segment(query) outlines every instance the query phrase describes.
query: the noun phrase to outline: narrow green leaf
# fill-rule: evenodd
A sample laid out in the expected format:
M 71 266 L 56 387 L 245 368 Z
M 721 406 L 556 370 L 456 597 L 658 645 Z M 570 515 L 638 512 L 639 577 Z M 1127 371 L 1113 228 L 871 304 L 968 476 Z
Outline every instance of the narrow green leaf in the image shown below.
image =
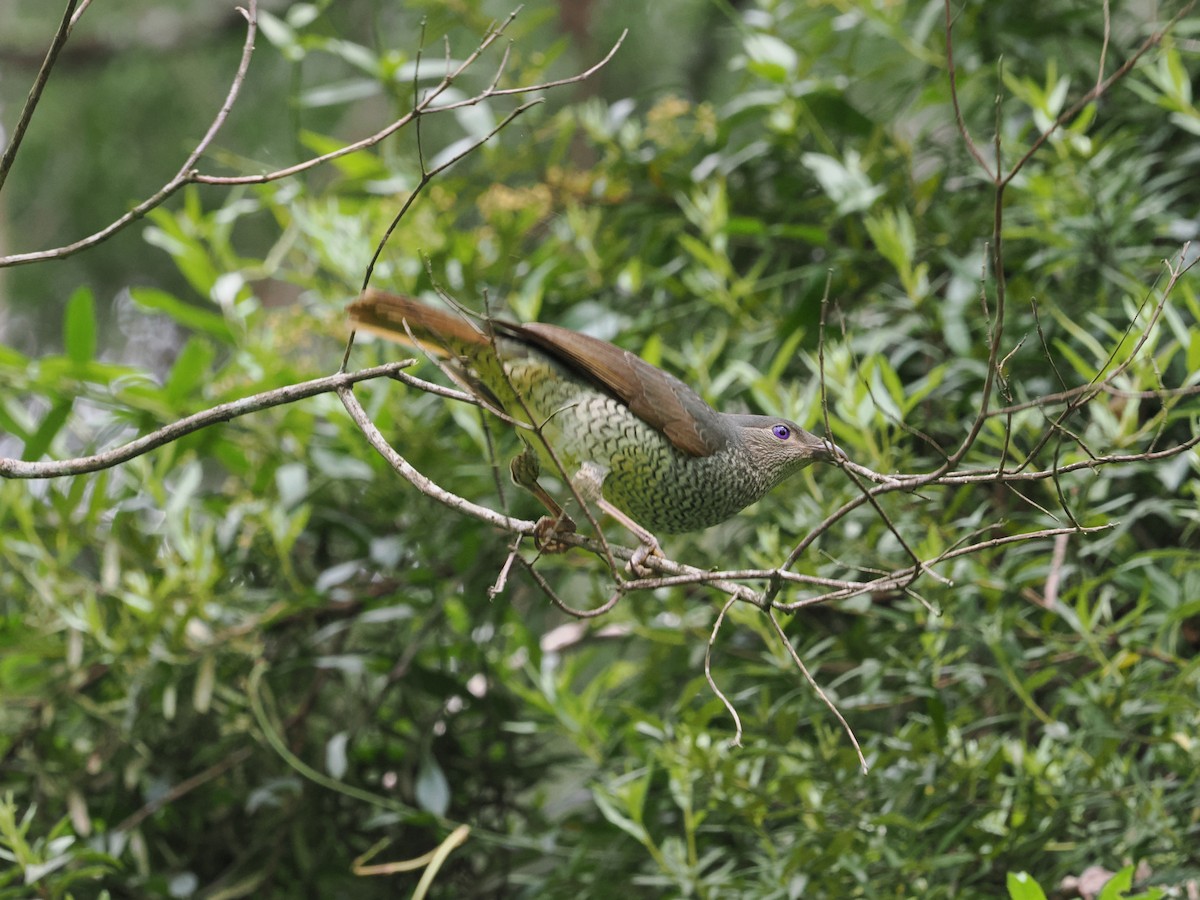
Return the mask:
M 186 303 L 168 292 L 147 288 L 135 288 L 130 291 L 132 299 L 145 309 L 163 313 L 176 322 L 186 327 L 209 334 L 226 343 L 232 343 L 233 336 L 228 324 L 222 316 L 196 306 Z
M 1038 884 L 1028 873 L 1021 872 L 1019 873 L 1008 873 L 1007 878 L 1007 887 L 1011 900 L 1046 900 L 1046 896 Z
M 1105 884 L 1097 896 L 1097 900 L 1120 900 L 1126 891 L 1132 887 L 1134 872 L 1134 865 L 1129 865 L 1114 874 Z
M 325 749 L 326 769 L 334 779 L 343 780 L 348 769 L 348 759 L 347 748 L 350 736 L 348 732 L 342 731 L 335 734 L 327 741 Z
M 172 405 L 179 405 L 202 385 L 208 379 L 215 352 L 210 343 L 201 337 L 194 336 L 186 342 L 177 356 L 164 386 L 164 392 Z
M 97 341 L 97 332 L 93 294 L 87 287 L 81 287 L 73 293 L 68 302 L 64 322 L 64 346 L 69 359 L 78 364 L 83 364 L 92 360 L 95 354 Z
M 611 797 L 598 789 L 593 789 L 593 798 L 605 819 L 644 845 L 649 840 L 649 836 L 644 827 L 635 822 L 617 809 Z
M 73 398 L 68 398 L 57 402 L 45 416 L 35 432 L 26 443 L 23 451 L 22 458 L 27 461 L 39 459 L 46 451 L 54 438 L 68 419 L 73 407 Z
M 0 432 L 6 433 L 24 441 L 28 438 L 29 428 L 25 411 L 19 404 L 5 399 L 0 405 Z
M 29 358 L 20 353 L 16 350 L 10 347 L 0 346 L 0 367 L 7 367 L 19 370 L 23 370 L 30 365 Z
M 743 45 L 749 61 L 748 68 L 754 73 L 771 81 L 782 83 L 794 74 L 798 65 L 798 55 L 792 47 L 781 39 L 768 34 L 757 33 L 747 37 Z

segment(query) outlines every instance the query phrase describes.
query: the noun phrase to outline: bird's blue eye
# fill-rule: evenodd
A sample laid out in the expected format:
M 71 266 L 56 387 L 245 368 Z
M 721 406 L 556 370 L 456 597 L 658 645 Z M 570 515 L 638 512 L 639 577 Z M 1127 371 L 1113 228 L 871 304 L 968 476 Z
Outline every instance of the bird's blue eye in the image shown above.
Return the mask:
M 777 424 L 772 427 L 772 432 L 778 439 L 787 441 L 791 434 L 791 430 L 785 425 L 781 424 Z

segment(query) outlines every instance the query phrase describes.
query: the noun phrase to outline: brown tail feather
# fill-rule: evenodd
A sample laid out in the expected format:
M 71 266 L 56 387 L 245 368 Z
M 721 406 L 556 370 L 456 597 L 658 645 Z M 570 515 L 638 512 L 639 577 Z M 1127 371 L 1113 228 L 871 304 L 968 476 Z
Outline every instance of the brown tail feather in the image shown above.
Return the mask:
M 488 346 L 488 338 L 462 317 L 433 307 L 409 297 L 369 289 L 348 306 L 348 314 L 356 329 L 366 330 L 408 346 L 413 346 L 414 342 L 405 329 L 406 322 L 418 346 L 436 355 L 468 355 L 469 347 Z

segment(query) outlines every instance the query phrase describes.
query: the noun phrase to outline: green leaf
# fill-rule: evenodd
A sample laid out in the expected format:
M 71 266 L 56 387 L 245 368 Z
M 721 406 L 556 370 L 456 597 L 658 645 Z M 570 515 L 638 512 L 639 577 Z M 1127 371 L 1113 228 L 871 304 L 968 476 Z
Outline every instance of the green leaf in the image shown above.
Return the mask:
M 795 50 L 785 42 L 771 35 L 758 33 L 748 36 L 743 45 L 748 58 L 748 68 L 755 74 L 774 82 L 781 83 L 792 77 L 797 69 L 798 57 Z
M 1006 878 L 1009 895 L 1012 900 L 1046 900 L 1046 896 L 1038 884 L 1028 873 L 1021 872 L 1019 873 L 1009 873 Z
M 73 398 L 68 398 L 57 402 L 47 413 L 35 432 L 27 441 L 23 451 L 22 458 L 27 461 L 39 459 L 47 450 L 50 444 L 67 420 L 72 410 L 73 404 Z
M 382 88 L 377 80 L 365 78 L 355 78 L 334 83 L 327 83 L 307 91 L 301 95 L 298 102 L 301 107 L 311 109 L 349 104 L 379 95 Z
M 257 16 L 259 31 L 266 40 L 277 47 L 285 58 L 291 61 L 299 61 L 305 54 L 304 48 L 298 39 L 297 31 L 281 19 L 264 10 L 259 10 Z
M 861 166 L 861 158 L 856 151 L 847 151 L 844 162 L 828 155 L 812 152 L 801 154 L 801 161 L 813 174 L 830 200 L 834 202 L 840 215 L 847 215 L 868 210 L 884 192 L 883 187 L 873 184 Z
M 198 235 L 211 225 L 206 221 L 195 191 L 185 191 L 183 209 L 172 216 L 162 209 L 152 211 L 148 216 L 155 224 L 144 231 L 143 236 L 146 242 L 167 252 L 182 275 L 197 294 L 208 297 L 225 269 L 214 260 L 211 246 Z
M 26 411 L 15 399 L 4 398 L 0 400 L 0 431 L 13 436 L 23 441 L 27 440 L 30 427 Z
M 644 827 L 620 812 L 617 808 L 611 797 L 599 788 L 594 788 L 593 793 L 593 798 L 605 819 L 641 843 L 645 844 L 649 843 L 649 836 Z
M 209 379 L 215 352 L 208 340 L 193 335 L 185 344 L 177 356 L 164 385 L 164 393 L 173 407 L 179 407 Z
M 165 291 L 149 288 L 133 288 L 130 292 L 132 299 L 145 309 L 163 313 L 179 324 L 192 329 L 206 333 L 226 343 L 233 343 L 233 334 L 227 322 L 222 316 L 185 302 Z
M 97 342 L 97 329 L 92 291 L 85 287 L 80 287 L 73 293 L 68 302 L 64 320 L 64 346 L 68 357 L 77 364 L 84 364 L 90 362 L 95 354 Z
M 1105 884 L 1097 896 L 1097 900 L 1121 900 L 1123 894 L 1132 887 L 1134 872 L 1134 865 L 1129 865 L 1114 874 Z
M 450 787 L 443 771 L 432 754 L 425 754 L 418 769 L 415 787 L 415 797 L 419 807 L 440 817 L 445 815 L 449 808 L 451 796 Z

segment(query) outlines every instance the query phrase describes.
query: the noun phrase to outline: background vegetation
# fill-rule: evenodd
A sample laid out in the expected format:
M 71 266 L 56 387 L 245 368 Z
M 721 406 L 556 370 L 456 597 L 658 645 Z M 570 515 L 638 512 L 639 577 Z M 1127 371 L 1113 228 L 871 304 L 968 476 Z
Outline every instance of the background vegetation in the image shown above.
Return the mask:
M 563 615 L 519 568 L 496 598 L 488 594 L 510 550 L 506 536 L 422 497 L 387 468 L 328 393 L 208 429 L 94 476 L 0 483 L 0 897 L 142 897 L 511 896 L 886 897 L 1024 896 L 1023 870 L 1052 893 L 1089 867 L 1140 864 L 1138 884 L 1179 888 L 1200 878 L 1200 498 L 1197 451 L 1073 473 L 1052 483 L 949 485 L 880 500 L 898 535 L 925 557 L 957 543 L 1078 523 L 1114 526 L 1100 533 L 995 546 L 944 565 L 914 588 L 803 609 L 784 621 L 793 645 L 860 739 L 871 771 L 753 606 L 735 604 L 713 650 L 713 676 L 742 716 L 743 746 L 703 674 L 706 645 L 724 598 L 700 586 L 627 595 L 607 615 L 581 622 Z M 431 184 L 398 226 L 373 274 L 374 285 L 418 293 L 440 284 L 459 299 L 612 337 L 684 377 L 721 408 L 775 411 L 822 430 L 817 325 L 827 295 L 824 373 L 832 435 L 855 461 L 881 472 L 926 472 L 963 439 L 979 406 L 997 287 L 992 267 L 995 191 L 954 125 L 940 2 L 529 3 L 509 29 L 509 87 L 579 72 L 631 29 L 613 63 L 588 81 L 559 90 Z M 420 176 L 415 128 L 296 178 L 243 188 L 190 187 L 115 240 L 64 262 L 0 269 L 0 456 L 67 458 L 117 444 L 195 410 L 335 371 L 344 346 L 344 303 L 357 292 L 375 246 Z M 1116 85 L 1042 145 L 1005 192 L 1002 236 L 1008 302 L 1001 404 L 1017 404 L 1096 379 L 1144 338 L 1118 385 L 1069 417 L 1038 465 L 1176 446 L 1197 435 L 1200 308 L 1194 273 L 1176 284 L 1152 328 L 1166 268 L 1200 229 L 1200 114 L 1194 104 L 1200 19 L 1189 13 Z M 207 127 L 236 65 L 245 22 L 196 7 L 101 3 L 82 18 L 4 190 L 6 254 L 59 246 L 101 227 L 168 179 Z M 202 168 L 229 175 L 270 170 L 373 132 L 410 108 L 416 50 L 462 59 L 510 8 L 489 1 L 388 3 L 272 4 L 241 100 Z M 1179 6 L 968 2 L 952 6 L 961 115 L 985 158 L 1014 163 L 1057 115 L 1128 58 Z M 379 381 L 356 392 L 410 463 L 459 495 L 530 515 L 530 500 L 498 496 L 480 419 L 472 409 Z M 843 471 L 810 471 L 730 523 L 666 542 L 668 555 L 700 567 L 774 567 L 815 523 L 859 492 Z M 907 564 L 903 548 L 876 511 L 864 505 L 821 536 L 796 570 L 834 578 Z M 59 11 L 25 2 L 2 11 L 4 126 L 10 130 Z M 966 467 L 1024 458 L 1062 408 L 1034 406 L 988 422 Z M 520 101 L 500 98 L 421 122 L 421 147 L 431 163 L 485 134 Z M 597 607 L 613 590 L 609 573 L 593 556 L 575 553 L 538 562 L 539 571 L 572 606 Z M 463 824 L 471 831 L 438 868 L 374 875 L 355 867 L 420 857 Z M 498 51 L 455 84 L 463 98 L 487 86 Z M 392 347 L 357 347 L 355 366 L 397 357 Z M 179 26 L 159 47 L 155 15 Z M 502 461 L 516 439 L 493 434 Z

